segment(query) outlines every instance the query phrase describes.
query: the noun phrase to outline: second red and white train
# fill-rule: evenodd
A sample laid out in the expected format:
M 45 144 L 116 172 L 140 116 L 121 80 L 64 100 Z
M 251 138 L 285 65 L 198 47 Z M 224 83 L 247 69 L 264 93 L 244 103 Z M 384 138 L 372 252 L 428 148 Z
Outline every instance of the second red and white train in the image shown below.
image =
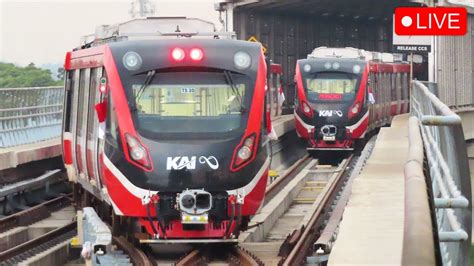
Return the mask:
M 400 61 L 401 55 L 373 52 L 352 48 L 336 48 L 318 47 L 305 59 L 298 60 L 296 66 L 296 92 L 294 113 L 296 130 L 299 137 L 308 141 L 308 150 L 315 151 L 334 150 L 352 150 L 362 148 L 367 135 L 374 130 L 390 123 L 393 116 L 409 111 L 409 94 L 410 64 Z

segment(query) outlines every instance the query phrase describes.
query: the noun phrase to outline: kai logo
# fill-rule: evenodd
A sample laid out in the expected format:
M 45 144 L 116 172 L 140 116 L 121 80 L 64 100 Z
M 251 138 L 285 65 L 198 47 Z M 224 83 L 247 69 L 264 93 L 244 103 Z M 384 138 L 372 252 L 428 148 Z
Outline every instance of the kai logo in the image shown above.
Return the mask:
M 338 110 L 320 110 L 319 112 L 319 116 L 322 117 L 332 117 L 333 115 L 337 115 L 338 117 L 342 117 L 343 115 L 342 111 Z
M 178 170 L 185 169 L 192 170 L 196 169 L 196 163 L 203 164 L 207 164 L 211 169 L 215 170 L 219 168 L 219 163 L 216 157 L 212 156 L 206 157 L 201 155 L 198 159 L 197 156 L 195 156 L 187 157 L 189 156 L 177 156 L 175 157 L 167 157 L 167 164 L 166 166 L 167 170 Z

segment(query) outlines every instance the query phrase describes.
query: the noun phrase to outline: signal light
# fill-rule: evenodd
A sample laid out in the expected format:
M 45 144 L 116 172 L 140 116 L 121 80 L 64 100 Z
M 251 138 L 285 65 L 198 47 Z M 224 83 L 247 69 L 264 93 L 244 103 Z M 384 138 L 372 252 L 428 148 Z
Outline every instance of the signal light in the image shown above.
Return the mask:
M 191 59 L 195 61 L 199 61 L 203 59 L 204 55 L 202 50 L 198 48 L 193 48 L 192 50 L 191 48 L 190 55 Z
M 180 61 L 184 60 L 185 56 L 185 53 L 183 49 L 179 48 L 174 48 L 171 53 L 172 57 L 175 61 Z

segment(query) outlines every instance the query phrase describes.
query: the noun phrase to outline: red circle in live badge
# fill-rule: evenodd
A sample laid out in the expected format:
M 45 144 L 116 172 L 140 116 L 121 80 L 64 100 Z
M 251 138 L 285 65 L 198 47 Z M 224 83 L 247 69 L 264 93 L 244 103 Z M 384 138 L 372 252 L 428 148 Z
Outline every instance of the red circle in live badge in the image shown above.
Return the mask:
M 400 7 L 395 9 L 394 24 L 395 22 L 395 33 L 398 35 L 462 35 L 466 34 L 467 28 L 467 12 L 465 8 L 459 7 Z

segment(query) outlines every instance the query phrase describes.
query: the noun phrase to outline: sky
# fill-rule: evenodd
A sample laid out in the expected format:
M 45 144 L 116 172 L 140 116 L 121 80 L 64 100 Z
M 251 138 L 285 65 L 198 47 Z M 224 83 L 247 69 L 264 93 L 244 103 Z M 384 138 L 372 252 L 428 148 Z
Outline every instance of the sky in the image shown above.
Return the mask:
M 50 63 L 63 63 L 66 52 L 78 46 L 81 36 L 94 33 L 96 25 L 112 24 L 133 19 L 129 13 L 133 0 L 100 0 L 96 1 L 86 0 L 0 0 L 0 62 L 9 62 L 24 66 L 32 62 L 38 65 Z M 218 22 L 219 13 L 213 10 L 216 0 L 151 0 L 155 5 L 156 12 L 154 16 L 183 16 L 201 18 L 215 23 L 218 30 L 222 27 Z

